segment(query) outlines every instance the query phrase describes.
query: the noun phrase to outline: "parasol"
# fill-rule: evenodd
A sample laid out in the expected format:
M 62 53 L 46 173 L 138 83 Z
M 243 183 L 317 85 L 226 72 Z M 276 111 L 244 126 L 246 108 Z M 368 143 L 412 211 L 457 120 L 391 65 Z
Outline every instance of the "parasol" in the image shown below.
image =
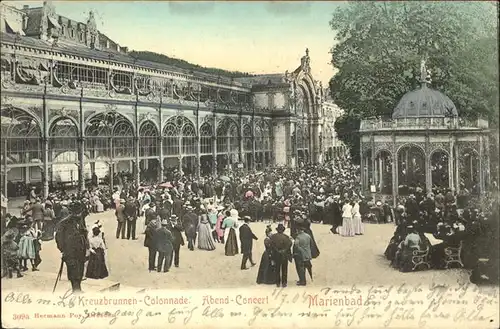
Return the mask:
M 158 185 L 161 188 L 171 188 L 173 187 L 171 183 L 169 182 L 165 182 Z
M 220 176 L 219 179 L 223 181 L 229 182 L 232 180 L 227 176 Z
M 249 198 L 254 196 L 254 193 L 251 191 L 247 191 L 245 195 L 246 198 Z

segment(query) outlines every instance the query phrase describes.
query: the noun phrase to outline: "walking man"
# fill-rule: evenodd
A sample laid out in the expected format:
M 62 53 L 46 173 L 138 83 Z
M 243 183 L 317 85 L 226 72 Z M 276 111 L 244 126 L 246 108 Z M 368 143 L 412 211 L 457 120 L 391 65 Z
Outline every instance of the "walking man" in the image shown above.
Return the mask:
M 298 233 L 295 239 L 294 246 L 294 256 L 297 274 L 298 274 L 299 280 L 297 283 L 298 286 L 306 286 L 306 273 L 305 275 L 306 268 L 311 269 L 312 267 L 311 261 L 312 257 L 311 252 L 311 245 L 312 239 L 308 234 L 304 232 L 304 228 L 300 224 L 297 228 Z
M 256 265 L 253 261 L 252 256 L 253 240 L 259 240 L 254 234 L 248 224 L 250 221 L 250 217 L 245 215 L 244 220 L 244 224 L 239 228 L 239 232 L 241 247 L 241 253 L 243 254 L 241 266 L 241 270 L 247 270 L 246 264 L 249 259 L 252 267 Z
M 127 239 L 133 238 L 132 239 L 132 240 L 136 240 L 136 232 L 137 212 L 138 214 L 136 202 L 132 196 L 130 196 L 125 204 L 125 207 L 124 212 L 126 216 L 127 220 Z
M 173 254 L 174 252 L 173 262 L 175 267 L 179 267 L 179 258 L 180 246 L 184 246 L 185 243 L 181 231 L 182 233 L 182 225 L 178 222 L 176 214 L 172 214 L 170 220 L 171 220 L 170 224 L 173 237 Z
M 163 272 L 169 272 L 169 269 L 172 262 L 171 261 L 173 251 L 173 247 L 172 243 L 173 241 L 173 237 L 171 233 L 167 228 L 169 224 L 167 220 L 161 220 L 161 228 L 157 231 L 156 235 L 157 239 L 157 244 L 156 244 L 159 255 L 158 258 L 158 262 L 157 271 L 161 272 L 163 267 Z
M 148 248 L 148 269 L 150 272 L 156 269 L 155 262 L 156 264 L 157 246 L 157 232 L 161 227 L 159 219 L 155 217 L 151 219 L 146 228 L 145 233 L 144 246 Z
M 271 242 L 272 258 L 276 265 L 276 287 L 287 287 L 288 262 L 292 261 L 292 256 L 291 252 L 292 242 L 290 238 L 285 233 L 284 235 L 285 227 L 283 224 L 279 224 L 277 228 L 277 234 L 273 234 L 270 238 Z
M 62 253 L 62 260 L 66 263 L 68 279 L 71 283 L 73 292 L 76 293 L 81 291 L 81 284 L 84 272 L 84 266 L 86 259 L 86 253 L 89 248 L 88 234 L 85 223 L 83 214 L 85 209 L 84 205 L 78 201 L 72 201 L 69 208 L 71 216 L 61 221 L 58 228 L 55 238 L 57 247 Z
M 125 206 L 124 207 L 125 201 L 126 200 L 122 199 L 121 199 L 119 204 L 117 204 L 116 208 L 115 213 L 117 220 L 117 224 L 116 237 L 117 239 L 121 237 L 121 239 L 125 239 L 125 238 L 126 217 L 124 212 Z
M 188 242 L 188 246 L 189 250 L 193 251 L 196 238 L 197 235 L 198 217 L 193 211 L 193 207 L 189 205 L 189 206 L 186 207 L 186 212 L 183 217 L 183 225 Z

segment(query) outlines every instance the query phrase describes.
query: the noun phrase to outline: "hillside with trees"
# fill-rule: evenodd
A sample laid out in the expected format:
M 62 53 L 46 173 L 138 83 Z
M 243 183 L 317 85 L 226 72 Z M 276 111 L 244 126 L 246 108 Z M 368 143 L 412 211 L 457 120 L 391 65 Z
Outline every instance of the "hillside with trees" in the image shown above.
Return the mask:
M 140 60 L 142 60 L 164 64 L 175 67 L 183 69 L 190 70 L 197 72 L 201 72 L 218 76 L 218 75 L 222 76 L 236 78 L 253 76 L 248 73 L 239 72 L 235 71 L 229 71 L 217 68 L 209 68 L 187 62 L 187 61 L 180 59 L 173 58 L 166 55 L 148 51 L 131 51 L 129 55 Z

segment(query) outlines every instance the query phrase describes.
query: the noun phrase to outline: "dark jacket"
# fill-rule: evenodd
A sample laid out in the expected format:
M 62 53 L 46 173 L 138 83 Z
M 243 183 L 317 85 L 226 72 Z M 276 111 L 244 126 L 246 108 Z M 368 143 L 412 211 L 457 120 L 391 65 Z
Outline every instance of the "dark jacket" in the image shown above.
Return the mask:
M 182 230 L 182 226 L 178 225 L 174 225 L 171 229 L 172 234 L 174 239 L 173 244 L 174 247 L 179 247 L 184 245 L 185 243 L 181 232 Z
M 173 252 L 173 237 L 171 232 L 165 227 L 162 227 L 156 231 L 156 240 L 157 238 L 156 245 L 157 251 L 163 253 L 168 253 L 166 254 Z
M 252 252 L 253 244 L 253 240 L 258 240 L 258 239 L 253 233 L 250 227 L 245 222 L 239 229 L 239 233 L 241 245 L 241 253 L 244 254 L 248 254 Z
M 124 222 L 126 218 L 124 211 L 125 208 L 122 204 L 118 205 L 115 211 L 115 214 L 118 222 Z
M 182 218 L 183 226 L 187 237 L 195 237 L 196 235 L 198 224 L 198 216 L 192 212 L 188 211 Z
M 281 260 L 282 259 L 286 259 L 291 260 L 292 253 L 291 252 L 292 242 L 287 234 L 281 233 L 277 233 L 270 236 L 270 245 L 272 252 L 272 256 L 275 261 Z
M 64 255 L 64 259 L 75 259 L 84 260 L 86 257 L 86 252 L 89 247 L 88 234 L 83 218 L 76 218 L 72 216 L 60 222 L 55 237 L 57 247 Z
M 152 219 L 148 224 L 146 228 L 145 233 L 144 246 L 150 248 L 156 248 L 157 235 L 156 235 L 158 230 L 160 227 L 159 221 L 155 219 Z

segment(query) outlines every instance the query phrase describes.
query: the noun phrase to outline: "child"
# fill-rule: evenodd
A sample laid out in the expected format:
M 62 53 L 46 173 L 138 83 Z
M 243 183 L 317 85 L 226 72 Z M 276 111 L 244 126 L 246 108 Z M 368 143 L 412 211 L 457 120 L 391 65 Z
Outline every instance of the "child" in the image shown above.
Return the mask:
M 19 279 L 22 275 L 19 267 L 18 252 L 19 248 L 17 244 L 14 240 L 15 236 L 15 232 L 13 230 L 9 230 L 2 238 L 2 258 L 5 265 L 8 278 L 13 278 L 13 271 L 15 270 Z
M 41 262 L 39 254 L 41 247 L 39 239 L 41 238 L 41 232 L 37 230 L 33 227 L 33 221 L 28 221 L 23 225 L 24 233 L 21 233 L 21 237 L 19 242 L 18 257 L 22 261 L 21 270 L 26 271 L 28 270 L 27 265 L 27 260 L 29 259 L 32 266 L 32 271 L 38 271 L 37 267 Z

